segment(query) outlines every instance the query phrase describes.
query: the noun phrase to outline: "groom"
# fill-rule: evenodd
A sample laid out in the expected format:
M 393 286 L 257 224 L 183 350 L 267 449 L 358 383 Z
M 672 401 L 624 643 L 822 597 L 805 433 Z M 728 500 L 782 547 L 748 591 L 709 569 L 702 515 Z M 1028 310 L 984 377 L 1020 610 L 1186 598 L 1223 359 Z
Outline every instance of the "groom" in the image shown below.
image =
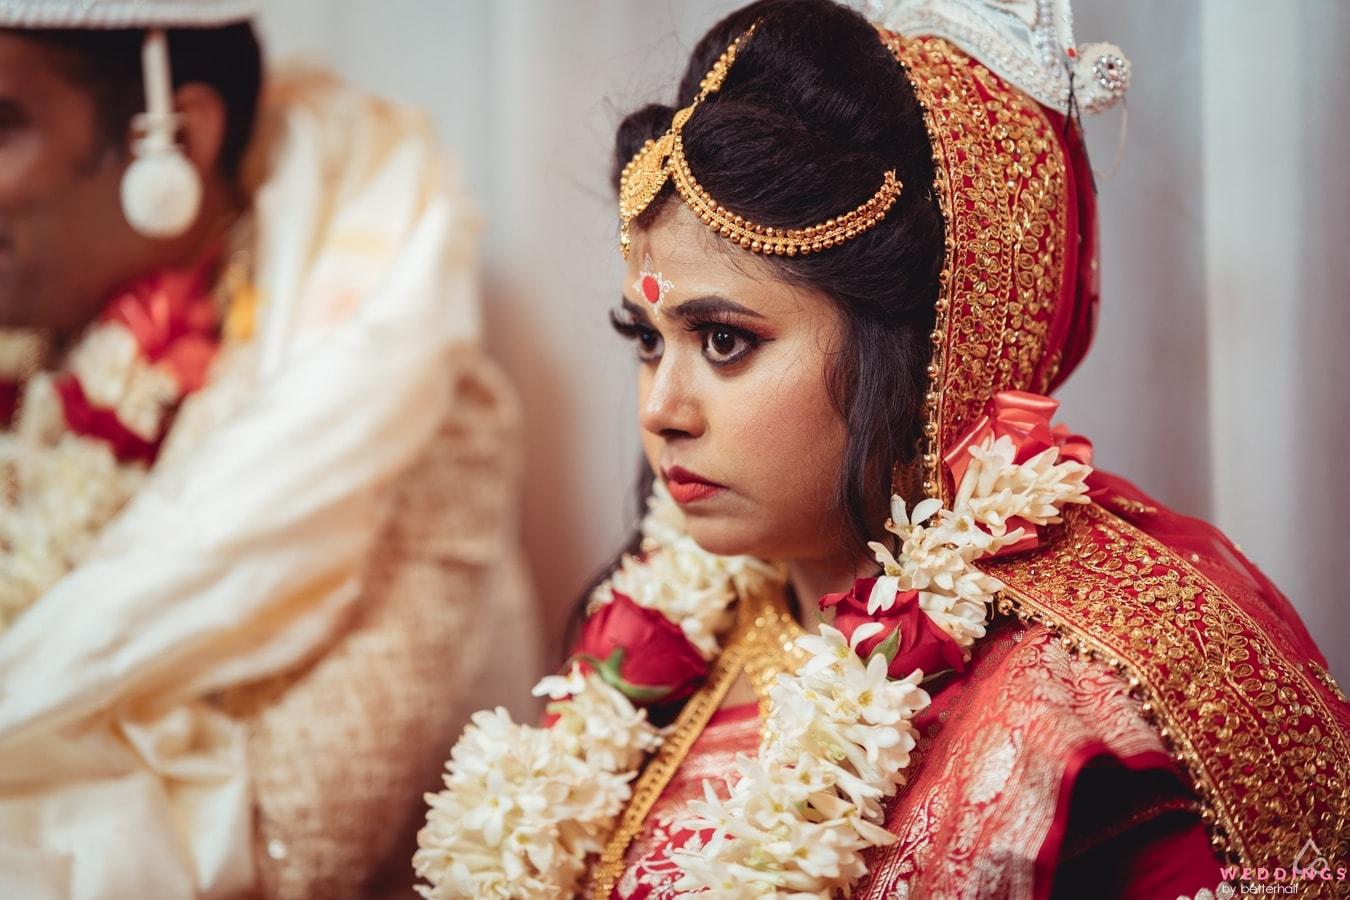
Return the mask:
M 0 897 L 351 896 L 367 890 L 385 860 L 403 877 L 423 790 L 434 786 L 444 749 L 468 708 L 523 694 L 533 679 L 535 623 L 516 543 L 518 417 L 512 391 L 481 351 L 473 248 L 474 216 L 423 119 L 321 76 L 264 73 L 248 0 L 13 0 L 0 4 L 0 515 Z

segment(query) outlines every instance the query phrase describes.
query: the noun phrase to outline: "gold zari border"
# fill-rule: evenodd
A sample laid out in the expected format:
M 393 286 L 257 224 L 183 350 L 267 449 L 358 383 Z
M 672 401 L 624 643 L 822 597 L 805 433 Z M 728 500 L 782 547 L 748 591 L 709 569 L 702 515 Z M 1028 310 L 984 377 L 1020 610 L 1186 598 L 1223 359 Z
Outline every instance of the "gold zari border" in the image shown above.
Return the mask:
M 1096 504 L 1068 510 L 1057 534 L 1033 556 L 981 565 L 1005 584 L 999 609 L 1051 628 L 1073 650 L 1098 657 L 1118 670 L 1136 692 L 1172 756 L 1182 765 L 1202 803 L 1201 817 L 1210 826 L 1214 848 L 1251 867 L 1290 867 L 1310 838 L 1326 860 L 1344 859 L 1350 851 L 1350 749 L 1346 744 L 1350 710 L 1333 708 L 1338 701 L 1295 662 L 1300 656 L 1182 556 Z
M 1045 365 L 1050 329 L 1060 297 L 1066 257 L 1067 205 L 1066 163 L 1053 127 L 1040 106 L 939 37 L 908 39 L 882 31 L 882 39 L 903 68 L 924 111 L 935 171 L 934 189 L 944 220 L 945 245 L 924 408 L 926 450 L 923 456 L 924 494 L 938 498 L 947 488 L 941 476 L 941 457 L 961 432 L 978 418 L 990 398 L 1003 389 L 1046 391 L 1050 375 Z

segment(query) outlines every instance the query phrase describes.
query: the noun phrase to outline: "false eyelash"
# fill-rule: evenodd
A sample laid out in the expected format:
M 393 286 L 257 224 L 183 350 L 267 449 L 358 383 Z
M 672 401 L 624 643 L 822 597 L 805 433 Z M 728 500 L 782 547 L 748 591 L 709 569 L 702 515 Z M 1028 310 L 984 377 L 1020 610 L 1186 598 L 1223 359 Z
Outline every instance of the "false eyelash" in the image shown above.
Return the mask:
M 715 328 L 726 329 L 734 333 L 737 338 L 745 343 L 746 349 L 730 360 L 716 362 L 709 360 L 710 364 L 718 367 L 735 365 L 763 344 L 772 340 L 749 329 L 717 317 L 709 317 L 699 320 L 689 320 L 684 325 L 684 330 L 690 333 L 705 334 Z M 651 326 L 640 322 L 626 310 L 611 309 L 608 314 L 611 327 L 623 338 L 631 340 L 640 340 L 650 333 L 659 336 L 658 331 Z
M 627 313 L 616 310 L 609 310 L 608 317 L 612 328 L 620 335 L 626 338 L 636 338 L 641 335 L 643 331 L 652 329 L 637 322 Z

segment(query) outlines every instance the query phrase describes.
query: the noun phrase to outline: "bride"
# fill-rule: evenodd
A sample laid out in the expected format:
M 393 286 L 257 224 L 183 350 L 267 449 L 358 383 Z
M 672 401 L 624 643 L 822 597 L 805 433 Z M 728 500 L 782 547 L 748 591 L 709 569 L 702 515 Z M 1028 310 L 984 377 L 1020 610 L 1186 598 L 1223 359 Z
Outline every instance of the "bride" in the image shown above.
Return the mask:
M 694 49 L 674 106 L 647 106 L 624 119 L 615 138 L 621 239 L 628 270 L 613 324 L 637 349 L 641 439 L 655 484 L 636 544 L 592 593 L 574 655 L 535 691 L 551 700 L 543 727 L 517 725 L 501 710 L 479 712 L 455 748 L 413 861 L 429 897 L 667 897 L 703 891 L 717 897 L 1164 897 L 1230 895 L 1240 879 L 1299 879 L 1310 894 L 1344 887 L 1350 811 L 1350 706 L 1289 602 L 1224 536 L 1092 466 L 1092 444 L 1055 422 L 1051 393 L 1080 363 L 1092 335 L 1098 296 L 1094 192 L 1075 112 L 1104 108 L 1125 92 L 1129 63 L 1110 45 L 1074 46 L 1063 3 L 1040 0 L 1029 31 L 1015 3 L 898 2 L 875 23 L 827 0 L 762 0 L 718 22 Z

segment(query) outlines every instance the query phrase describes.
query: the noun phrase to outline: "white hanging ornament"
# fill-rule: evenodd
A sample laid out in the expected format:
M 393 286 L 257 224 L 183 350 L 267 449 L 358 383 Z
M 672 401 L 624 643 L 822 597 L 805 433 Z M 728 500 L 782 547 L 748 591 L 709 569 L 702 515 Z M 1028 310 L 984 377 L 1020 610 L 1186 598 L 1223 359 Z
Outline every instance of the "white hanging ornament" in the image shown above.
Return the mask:
M 180 117 L 172 111 L 171 98 L 172 85 L 166 35 L 161 29 L 147 32 L 143 49 L 143 65 L 147 111 L 135 119 L 134 126 L 141 134 L 132 145 L 133 160 L 121 180 L 120 195 L 124 215 L 133 229 L 147 237 L 168 239 L 185 233 L 196 220 L 202 193 L 201 177 L 175 140 Z
M 176 237 L 186 231 L 195 220 L 200 205 L 201 183 L 198 173 L 177 148 L 166 150 L 150 150 L 139 156 L 127 170 L 121 184 L 121 201 L 124 214 L 131 227 L 146 237 L 165 239 Z
M 1123 99 L 1131 83 L 1131 65 L 1118 46 L 1108 43 L 1090 43 L 1077 46 L 1073 67 L 1073 77 L 1076 102 L 1086 113 L 1101 113 Z

